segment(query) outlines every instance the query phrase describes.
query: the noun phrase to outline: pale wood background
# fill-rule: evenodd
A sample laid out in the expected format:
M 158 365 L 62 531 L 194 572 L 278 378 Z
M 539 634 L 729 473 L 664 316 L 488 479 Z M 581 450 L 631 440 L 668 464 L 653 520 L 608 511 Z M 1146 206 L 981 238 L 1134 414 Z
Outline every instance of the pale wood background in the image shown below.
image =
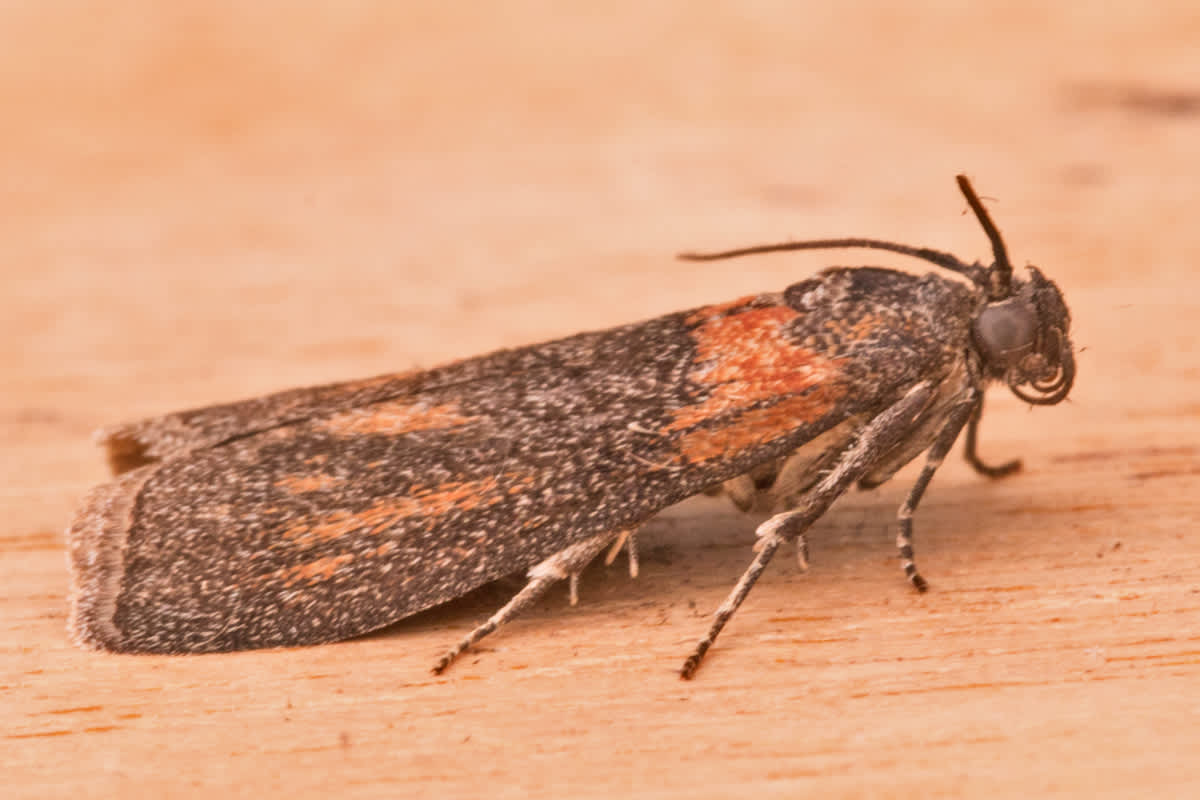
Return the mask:
M 1200 27 L 1192 0 L 1057 10 L 1042 2 L 849 4 L 655 2 L 454 4 L 181 2 L 158 4 L 56 1 L 0 9 L 0 375 L 0 793 L 14 797 L 193 796 L 701 797 L 708 796 L 1185 796 L 1200 788 L 1200 540 L 1195 532 L 1200 474 L 1196 187 L 1200 184 Z M 815 529 L 810 574 L 779 558 L 690 685 L 675 670 L 748 559 L 755 520 L 707 498 L 674 509 L 647 527 L 640 579 L 618 567 L 588 571 L 577 609 L 559 592 L 439 680 L 426 672 L 438 653 L 505 598 L 499 587 L 359 642 L 300 650 L 185 658 L 116 657 L 78 651 L 64 639 L 66 573 L 60 533 L 85 487 L 106 477 L 88 432 L 101 424 L 298 385 L 399 370 L 787 285 L 831 260 L 827 255 L 699 265 L 673 262 L 673 251 L 811 236 L 868 234 L 985 257 L 988 247 L 952 184 L 966 170 L 990 202 L 1016 261 L 1038 263 L 1068 292 L 1083 353 L 1072 403 L 1034 411 L 996 390 L 983 435 L 992 460 L 1022 454 L 1028 470 L 1000 484 L 985 483 L 955 459 L 940 473 L 918 516 L 918 556 L 934 591 L 916 598 L 902 580 L 892 552 L 894 512 L 914 471 L 878 491 L 847 496 Z M 896 263 L 890 258 L 846 253 L 839 263 Z

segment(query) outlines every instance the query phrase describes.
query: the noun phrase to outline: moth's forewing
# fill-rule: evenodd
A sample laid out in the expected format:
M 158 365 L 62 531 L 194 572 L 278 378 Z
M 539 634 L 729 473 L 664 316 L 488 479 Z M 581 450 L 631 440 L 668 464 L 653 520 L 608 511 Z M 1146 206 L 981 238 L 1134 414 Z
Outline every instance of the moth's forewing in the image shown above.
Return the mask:
M 668 505 L 790 453 L 849 417 L 876 414 L 918 381 L 949 375 L 959 364 L 976 293 L 953 280 L 867 268 L 830 270 L 786 290 L 472 359 L 430 371 L 304 390 L 162 417 L 113 430 L 155 460 L 94 491 L 69 528 L 73 577 L 73 628 L 80 642 L 113 650 L 167 652 L 216 651 L 333 641 L 368 632 L 537 562 L 584 538 L 633 527 Z

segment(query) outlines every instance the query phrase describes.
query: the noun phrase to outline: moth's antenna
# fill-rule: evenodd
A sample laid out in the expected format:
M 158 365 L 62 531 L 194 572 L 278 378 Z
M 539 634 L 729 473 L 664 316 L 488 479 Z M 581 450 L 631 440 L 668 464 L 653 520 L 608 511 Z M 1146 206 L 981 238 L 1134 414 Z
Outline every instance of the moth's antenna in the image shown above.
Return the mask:
M 708 261 L 760 254 L 815 249 L 864 248 L 889 251 L 918 258 L 966 276 L 981 286 L 985 281 L 985 273 L 980 266 L 966 264 L 951 254 L 928 248 L 920 248 L 882 240 L 859 238 L 839 238 L 789 242 L 755 246 L 711 253 L 686 252 L 678 254 L 677 258 L 690 261 Z
M 1013 270 L 1003 241 L 1000 233 L 965 175 L 960 174 L 955 177 L 959 187 L 986 233 L 992 245 L 995 261 L 988 273 L 989 294 L 992 301 L 1002 300 L 1012 295 L 1011 282 Z

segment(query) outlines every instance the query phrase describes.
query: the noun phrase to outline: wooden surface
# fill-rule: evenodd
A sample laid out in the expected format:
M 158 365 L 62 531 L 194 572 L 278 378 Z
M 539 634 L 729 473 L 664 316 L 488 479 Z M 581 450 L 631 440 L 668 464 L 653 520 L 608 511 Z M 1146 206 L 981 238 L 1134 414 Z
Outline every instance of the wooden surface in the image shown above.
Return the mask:
M 336 11 L 283 2 L 88 3 L 59 1 L 0 9 L 0 242 L 0 508 L 0 792 L 10 797 L 205 796 L 775 797 L 1186 796 L 1200 789 L 1200 499 L 1200 391 L 1197 202 L 1200 173 L 1200 30 L 1191 0 L 1064 11 L 1040 3 L 860 3 L 841 11 L 790 3 L 598 3 L 585 12 L 542 1 L 483 5 L 364 2 Z M 437 680 L 427 670 L 444 648 L 505 599 L 500 586 L 361 641 L 309 649 L 184 658 L 110 656 L 77 650 L 64 637 L 66 576 L 61 532 L 82 492 L 106 475 L 88 432 L 102 424 L 299 385 L 399 370 L 784 286 L 831 262 L 829 255 L 681 265 L 672 252 L 801 237 L 864 234 L 987 257 L 987 244 L 953 186 L 955 172 L 968 171 L 989 202 L 1017 263 L 1036 262 L 1065 288 L 1082 352 L 1072 403 L 1036 411 L 993 389 L 982 437 L 989 458 L 1025 457 L 1023 474 L 990 484 L 953 457 L 938 476 L 917 517 L 918 560 L 934 588 L 918 598 L 905 585 L 893 555 L 894 515 L 914 468 L 880 490 L 845 497 L 813 530 L 810 573 L 779 557 L 690 684 L 677 680 L 676 669 L 749 558 L 755 519 L 711 498 L 688 501 L 646 527 L 640 578 L 618 566 L 588 570 L 576 609 L 558 592 Z M 838 264 L 898 263 L 853 252 L 832 257 Z

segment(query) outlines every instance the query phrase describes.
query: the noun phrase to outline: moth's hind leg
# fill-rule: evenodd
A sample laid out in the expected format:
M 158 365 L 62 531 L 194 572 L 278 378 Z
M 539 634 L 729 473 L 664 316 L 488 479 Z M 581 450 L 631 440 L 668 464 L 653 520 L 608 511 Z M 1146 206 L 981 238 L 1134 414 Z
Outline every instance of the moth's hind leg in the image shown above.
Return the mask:
M 1004 477 L 1020 470 L 1022 466 L 1021 459 L 1014 459 L 996 466 L 990 465 L 983 461 L 978 454 L 978 432 L 983 410 L 983 395 L 981 391 L 973 407 L 967 427 L 964 455 L 968 463 L 980 474 L 993 479 Z
M 571 545 L 532 567 L 528 573 L 529 581 L 510 601 L 465 637 L 439 660 L 432 670 L 434 674 L 441 674 L 458 656 L 504 624 L 512 620 L 540 599 L 552 585 L 563 579 L 569 579 L 571 583 L 571 605 L 577 602 L 577 581 L 579 573 L 602 551 L 613 542 L 627 543 L 630 548 L 632 572 L 636 570 L 635 541 L 627 530 L 599 535 Z

